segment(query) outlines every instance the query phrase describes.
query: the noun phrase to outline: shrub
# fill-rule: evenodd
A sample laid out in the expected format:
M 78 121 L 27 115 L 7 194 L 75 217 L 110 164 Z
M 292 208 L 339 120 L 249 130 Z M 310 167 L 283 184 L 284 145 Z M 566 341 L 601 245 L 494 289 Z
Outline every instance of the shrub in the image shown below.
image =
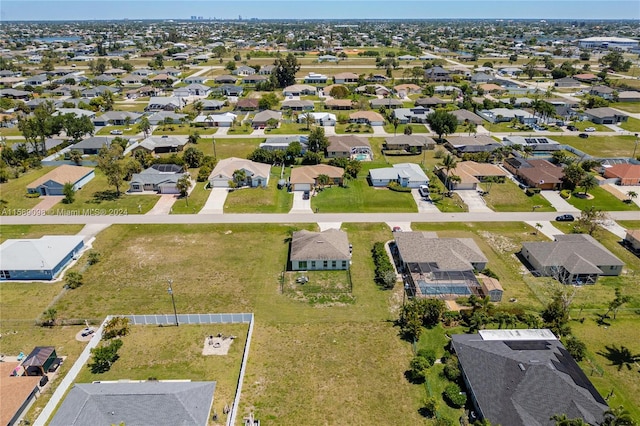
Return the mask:
M 560 191 L 560 196 L 564 199 L 569 199 L 571 196 L 571 191 L 567 189 L 564 189 Z
M 403 187 L 401 186 L 396 182 L 390 182 L 387 187 L 389 189 L 393 191 L 400 192 L 408 193 L 411 192 L 411 188 L 407 187 Z
M 436 358 L 435 352 L 431 349 L 420 349 L 417 353 L 418 358 L 419 357 L 423 357 L 428 362 L 429 366 L 430 367 L 434 365 Z
M 455 382 L 460 379 L 461 373 L 459 367 L 458 360 L 457 356 L 453 355 L 450 355 L 445 362 L 445 366 L 443 372 L 446 378 L 451 381 Z
M 83 277 L 80 273 L 73 271 L 66 273 L 65 282 L 65 284 L 67 288 L 71 289 L 75 289 L 79 287 L 83 284 Z
M 411 360 L 410 365 L 410 369 L 408 373 L 409 378 L 411 382 L 416 383 L 420 383 L 424 382 L 426 377 L 426 373 L 428 369 L 431 365 L 429 364 L 428 360 L 420 356 L 416 356 Z
M 500 278 L 494 272 L 488 268 L 486 268 L 480 272 L 488 277 L 496 279 L 496 280 Z
M 96 347 L 90 350 L 93 355 L 92 363 L 89 366 L 93 374 L 103 373 L 109 370 L 112 364 L 119 358 L 118 351 L 123 344 L 122 340 L 112 340 L 108 345 Z
M 212 171 L 212 168 L 208 166 L 202 166 L 199 170 L 197 177 L 197 182 L 204 182 L 208 180 L 208 178 Z
M 385 248 L 385 243 L 381 242 L 378 242 L 374 244 L 372 251 L 372 255 L 375 267 L 375 279 L 377 283 L 387 289 L 393 288 L 395 284 L 395 271 L 390 261 Z M 393 273 L 393 280 L 388 279 Z
M 456 383 L 452 383 L 447 385 L 443 393 L 443 397 L 447 403 L 456 408 L 463 407 L 466 403 L 468 397 L 464 394 L 460 394 L 460 388 Z
M 427 397 L 425 400 L 423 409 L 428 417 L 432 417 L 436 415 L 438 408 L 438 402 L 436 398 L 431 397 Z
M 578 362 L 584 359 L 586 355 L 586 345 L 580 340 L 576 337 L 570 334 L 563 343 L 567 350 L 576 361 Z
M 538 194 L 542 191 L 541 190 L 540 188 L 527 188 L 525 192 L 526 195 L 529 196 L 533 196 L 534 194 Z
M 88 265 L 93 265 L 99 262 L 100 258 L 100 253 L 93 250 L 91 250 L 87 255 L 87 261 Z

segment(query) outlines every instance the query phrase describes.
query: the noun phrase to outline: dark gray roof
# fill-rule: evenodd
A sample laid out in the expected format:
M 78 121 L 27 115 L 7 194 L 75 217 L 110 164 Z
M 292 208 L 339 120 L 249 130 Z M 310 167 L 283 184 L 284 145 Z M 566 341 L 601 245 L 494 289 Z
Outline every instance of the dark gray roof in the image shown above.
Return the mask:
M 432 233 L 422 232 L 399 232 L 395 234 L 395 241 L 399 251 L 402 261 L 406 263 L 431 263 L 436 264 L 439 270 L 454 271 L 466 271 L 473 270 L 471 263 L 486 263 L 487 259 L 472 238 L 440 238 L 434 237 Z
M 113 138 L 108 137 L 104 136 L 94 136 L 83 140 L 79 142 L 72 146 L 72 149 L 99 149 L 105 146 L 109 146 Z
M 188 426 L 206 426 L 213 401 L 216 382 L 135 382 L 76 384 L 66 397 L 50 423 L 50 426 L 82 426 L 86 425 L 107 426 L 123 423 L 127 425 Z
M 292 236 L 290 260 L 350 260 L 350 252 L 348 238 L 346 233 L 340 230 L 334 229 L 329 229 L 322 232 L 313 232 L 305 230 L 294 232 Z
M 392 136 L 385 138 L 385 143 L 390 144 L 397 145 L 395 144 L 401 145 L 416 146 L 425 147 L 429 145 L 435 144 L 435 141 L 430 137 L 422 135 L 416 134 L 410 135 L 404 135 Z
M 566 414 L 568 418 L 581 418 L 591 424 L 601 421 L 604 413 L 608 408 L 606 403 L 577 364 L 558 340 L 485 340 L 478 334 L 472 335 L 452 335 L 452 343 L 469 386 L 468 390 L 476 399 L 481 416 L 496 424 L 515 426 L 530 426 L 555 425 L 550 419 L 554 414 Z

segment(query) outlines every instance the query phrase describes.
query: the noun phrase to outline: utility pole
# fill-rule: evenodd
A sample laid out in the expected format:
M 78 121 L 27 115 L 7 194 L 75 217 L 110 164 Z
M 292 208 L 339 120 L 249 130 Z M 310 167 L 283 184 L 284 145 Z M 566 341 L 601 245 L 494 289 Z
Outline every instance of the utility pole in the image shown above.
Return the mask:
M 168 286 L 169 284 L 168 291 L 167 289 L 169 295 L 171 295 L 172 302 L 174 311 L 175 321 L 176 326 L 179 326 L 176 307 L 175 302 L 174 294 L 172 288 L 173 279 L 168 279 Z

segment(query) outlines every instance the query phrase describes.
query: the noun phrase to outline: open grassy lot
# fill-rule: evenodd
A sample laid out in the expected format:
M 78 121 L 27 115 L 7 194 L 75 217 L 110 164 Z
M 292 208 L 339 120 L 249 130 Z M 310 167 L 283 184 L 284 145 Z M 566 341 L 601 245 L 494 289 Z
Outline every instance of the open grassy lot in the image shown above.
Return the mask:
M 601 124 L 597 124 L 587 120 L 588 121 L 576 121 L 569 123 L 573 125 L 577 128 L 577 131 L 584 131 L 587 127 L 592 127 L 596 129 L 596 131 L 611 131 L 611 129 L 606 126 Z
M 358 179 L 348 181 L 348 188 L 336 186 L 322 190 L 311 201 L 312 209 L 318 209 L 319 212 L 326 213 L 355 212 L 417 212 L 417 207 L 411 194 L 392 191 L 385 188 L 375 188 L 369 185 L 366 178 L 358 177 Z
M 172 205 L 172 214 L 194 214 L 200 211 L 207 201 L 210 191 L 204 188 L 208 182 L 197 182 L 188 198 L 180 198 Z
M 491 185 L 489 194 L 484 196 L 487 206 L 496 211 L 520 211 L 524 212 L 537 211 L 556 211 L 549 202 L 539 194 L 535 194 L 531 196 L 527 196 L 524 191 L 519 188 L 515 183 L 508 179 L 503 183 L 495 183 Z M 486 189 L 489 184 L 483 183 L 482 187 Z M 535 209 L 534 206 L 540 206 Z
M 338 134 L 365 134 L 365 136 L 373 133 L 373 128 L 365 124 L 350 123 L 342 124 L 338 123 L 335 127 L 335 132 Z
M 26 238 L 39 238 L 45 235 L 76 235 L 83 227 L 83 225 L 4 225 L 0 227 L 0 243 L 7 239 Z
M 123 132 L 123 135 L 127 135 L 129 136 L 134 135 L 140 132 L 138 126 L 133 124 L 128 126 L 122 125 L 115 125 L 105 126 L 101 128 L 95 133 L 97 136 L 104 135 L 110 135 L 112 130 L 119 130 Z
M 420 123 L 404 124 L 399 124 L 396 130 L 394 130 L 394 126 L 390 123 L 386 123 L 384 126 L 384 130 L 391 135 L 395 134 L 400 135 L 404 134 L 404 131 L 407 126 L 411 126 L 413 133 L 429 133 L 429 131 L 425 125 Z
M 188 124 L 174 124 L 166 126 L 159 126 L 154 130 L 153 135 L 187 135 L 195 133 L 196 131 L 201 135 L 211 135 L 216 133 L 218 129 L 217 127 L 193 127 Z
M 148 104 L 147 102 L 114 102 L 114 110 L 125 111 L 143 112 Z
M 567 201 L 580 210 L 584 210 L 592 206 L 598 209 L 609 211 L 616 211 L 639 210 L 638 206 L 634 203 L 626 203 L 620 200 L 610 193 L 599 187 L 595 187 L 587 192 L 594 197 L 593 199 L 581 198 L 582 192 L 581 188 L 578 188 Z
M 310 271 L 291 271 L 284 274 L 281 286 L 281 291 L 296 300 L 314 305 L 319 304 L 324 304 L 339 305 L 356 303 L 351 293 L 351 283 L 348 271 L 340 270 L 312 270 Z M 306 281 L 297 281 L 301 279 L 306 279 Z
M 286 213 L 291 209 L 293 202 L 293 195 L 288 193 L 286 189 L 277 189 L 277 183 L 280 177 L 280 168 L 272 168 L 268 186 L 265 188 L 243 188 L 229 193 L 226 200 L 224 208 L 225 213 Z
M 245 158 L 253 151 L 258 148 L 260 143 L 264 142 L 266 138 L 249 138 L 233 139 L 215 138 L 215 153 L 218 159 L 233 157 Z M 213 143 L 211 138 L 203 137 L 195 147 L 200 150 L 206 155 L 214 156 L 214 150 Z
M 22 132 L 19 130 L 17 126 L 13 126 L 15 127 L 0 127 L 0 136 L 22 136 Z
M 640 120 L 633 117 L 629 117 L 627 121 L 620 124 L 619 123 L 619 127 L 623 128 L 625 130 L 632 132 L 640 132 Z
M 563 144 L 570 145 L 590 155 L 601 158 L 614 157 L 630 157 L 633 151 L 635 140 L 635 136 L 595 136 L 591 135 L 586 139 L 580 138 L 576 136 L 554 136 L 553 139 Z
M 123 193 L 129 188 L 126 182 L 121 189 L 121 193 L 120 197 L 116 197 L 113 187 L 108 186 L 105 175 L 101 171 L 96 169 L 95 174 L 95 178 L 88 183 L 80 190 L 76 192 L 74 202 L 70 204 L 59 203 L 50 210 L 59 214 L 82 214 L 83 210 L 90 209 L 96 209 L 100 211 L 88 214 L 122 215 L 127 214 L 143 214 L 150 210 L 159 199 L 159 195 L 130 195 Z
M 228 129 L 228 134 L 237 135 L 250 135 L 254 130 L 254 128 L 249 125 L 236 125 Z
M 14 214 L 11 210 L 31 209 L 39 203 L 42 199 L 27 197 L 27 185 L 54 169 L 56 167 L 43 167 L 39 169 L 32 169 L 15 179 L 11 179 L 5 183 L 0 183 L 0 211 L 7 209 L 6 214 Z
M 265 134 L 269 135 L 273 135 L 288 134 L 286 135 L 295 134 L 302 134 L 309 133 L 310 130 L 307 127 L 305 123 L 281 123 L 278 128 L 272 129 L 265 129 Z
M 118 352 L 119 358 L 112 366 L 109 371 L 101 374 L 92 374 L 88 365 L 82 369 L 76 381 L 78 383 L 89 383 L 93 381 L 126 379 L 135 380 L 146 380 L 151 377 L 161 380 L 182 379 L 189 379 L 193 381 L 216 381 L 212 413 L 217 412 L 222 420 L 224 418 L 223 411 L 224 405 L 231 405 L 235 394 L 244 346 L 246 342 L 248 324 L 229 324 L 189 325 L 181 324 L 180 327 L 162 327 L 137 325 L 131 326 L 131 333 L 123 338 L 123 345 Z M 206 336 L 219 334 L 236 336 L 227 355 L 202 355 L 203 344 Z
M 640 102 L 618 102 L 610 105 L 613 107 L 627 112 L 634 113 L 640 113 Z

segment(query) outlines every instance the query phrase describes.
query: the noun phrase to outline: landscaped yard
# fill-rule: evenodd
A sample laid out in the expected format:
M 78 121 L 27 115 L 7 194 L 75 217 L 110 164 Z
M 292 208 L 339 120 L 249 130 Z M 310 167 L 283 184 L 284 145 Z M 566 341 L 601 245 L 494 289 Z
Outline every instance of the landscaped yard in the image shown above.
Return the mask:
M 348 181 L 347 188 L 336 186 L 322 190 L 311 201 L 312 209 L 316 209 L 322 213 L 363 212 L 361 213 L 376 212 L 416 212 L 417 210 L 414 199 L 410 193 L 397 192 L 384 188 L 375 188 L 369 185 L 366 178 L 359 176 L 358 179 Z
M 585 210 L 593 206 L 597 209 L 608 211 L 616 211 L 639 210 L 638 206 L 634 203 L 626 203 L 620 200 L 610 193 L 600 187 L 596 187 L 588 191 L 589 195 L 593 196 L 593 199 L 582 198 L 583 191 L 582 188 L 578 188 L 567 201 L 580 210 Z
M 280 189 L 277 188 L 277 183 L 280 178 L 279 167 L 272 168 L 268 186 L 265 188 L 242 188 L 229 193 L 226 200 L 224 208 L 225 213 L 286 213 L 291 209 L 293 202 L 293 195 L 287 192 L 286 188 Z
M 205 204 L 211 192 L 205 188 L 207 182 L 197 182 L 195 186 L 188 197 L 189 198 L 178 198 L 172 207 L 171 214 L 194 214 L 199 212 Z M 191 175 L 196 175 L 193 171 Z
M 494 184 L 482 183 L 481 185 L 484 190 L 490 189 L 489 193 L 484 196 L 487 206 L 493 210 L 503 212 L 514 211 L 518 212 L 545 211 L 556 211 L 549 202 L 539 194 L 535 194 L 531 196 L 527 196 L 524 191 L 519 188 L 515 183 L 508 179 L 503 183 L 492 183 Z
M 387 122 L 384 126 L 384 130 L 391 135 L 403 135 L 404 131 L 407 126 L 411 126 L 413 133 L 429 133 L 429 131 L 425 125 L 420 123 L 404 124 L 399 124 L 396 130 L 394 130 L 393 124 Z
M 338 134 L 365 134 L 365 135 L 373 133 L 373 128 L 365 124 L 349 123 L 342 124 L 338 123 L 335 127 L 335 132 Z
M 217 127 L 193 127 L 188 124 L 173 124 L 165 126 L 160 124 L 154 131 L 152 135 L 187 135 L 195 133 L 196 131 L 201 135 L 211 135 L 216 133 L 218 129 Z
M 271 129 L 265 129 L 265 134 L 272 135 L 276 135 L 285 134 L 289 135 L 294 134 L 302 134 L 307 133 L 311 130 L 307 129 L 306 123 L 280 123 L 279 128 Z
M 101 128 L 96 132 L 96 136 L 111 135 L 111 131 L 122 131 L 122 134 L 128 136 L 137 135 L 135 134 L 140 133 L 139 127 L 135 124 L 132 124 L 128 126 L 120 125 L 113 125 L 105 126 Z
M 534 132 L 530 129 L 525 130 L 525 129 L 520 130 L 519 128 L 514 128 L 512 122 L 490 123 L 485 121 L 482 125 L 484 128 L 491 132 L 503 133 L 522 132 Z M 458 132 L 461 130 L 461 126 L 459 126 Z M 518 127 L 522 127 L 520 124 Z
M 562 144 L 570 145 L 590 155 L 600 158 L 609 158 L 630 157 L 633 152 L 635 141 L 634 135 L 626 136 L 598 136 L 590 135 L 585 139 L 580 138 L 577 136 L 555 136 L 552 138 Z
M 640 132 L 640 120 L 633 117 L 629 117 L 627 121 L 620 124 L 618 125 L 623 129 L 632 132 Z
M 20 213 L 13 211 L 17 210 L 30 209 L 36 206 L 42 199 L 35 197 L 36 198 L 27 197 L 27 185 L 54 169 L 56 167 L 43 167 L 39 169 L 32 169 L 21 175 L 16 179 L 11 178 L 8 182 L 0 184 L 0 212 L 4 211 L 10 215 Z
M 594 123 L 591 121 L 576 121 L 569 123 L 574 126 L 578 129 L 576 130 L 583 132 L 585 129 L 590 127 L 595 128 L 595 131 L 605 131 L 603 132 L 611 131 L 611 129 L 604 125 Z

